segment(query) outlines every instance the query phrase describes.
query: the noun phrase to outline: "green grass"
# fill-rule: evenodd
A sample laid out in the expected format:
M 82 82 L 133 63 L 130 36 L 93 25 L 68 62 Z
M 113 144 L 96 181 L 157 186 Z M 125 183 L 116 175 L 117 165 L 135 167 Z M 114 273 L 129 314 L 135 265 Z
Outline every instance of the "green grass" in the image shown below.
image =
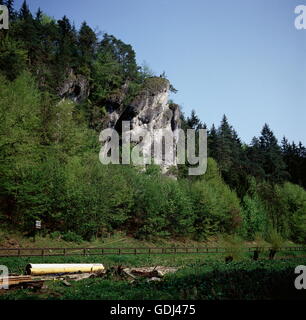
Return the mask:
M 171 239 L 157 238 L 151 241 L 139 240 L 128 236 L 123 233 L 117 232 L 113 235 L 107 238 L 101 238 L 90 241 L 83 241 L 80 243 L 65 241 L 61 238 L 57 239 L 52 239 L 49 235 L 43 236 L 37 235 L 34 243 L 33 238 L 25 237 L 23 234 L 15 232 L 10 232 L 6 230 L 0 230 L 0 247 L 7 248 L 11 247 L 30 248 L 85 248 L 105 247 L 120 248 L 132 248 L 136 247 L 139 248 L 160 247 L 158 248 L 167 247 L 193 248 L 206 246 L 211 247 L 223 247 L 226 237 L 219 235 L 214 237 L 210 237 L 207 241 L 195 241 L 188 239 Z M 245 241 L 241 241 L 240 246 L 256 246 L 256 241 L 249 242 Z M 295 244 L 287 240 L 282 246 L 291 246 Z M 265 241 L 264 246 L 270 246 L 270 244 Z
M 19 257 L 0 258 L 0 264 L 8 267 L 10 273 L 15 273 L 22 274 L 25 270 L 25 266 L 29 263 L 102 263 L 107 268 L 114 266 L 120 265 L 128 267 L 135 266 L 154 266 L 158 265 L 171 266 L 183 266 L 189 263 L 201 263 L 205 261 L 219 260 L 219 261 L 223 260 L 221 255 L 217 255 L 195 254 L 181 254 L 173 255 L 175 254 L 152 255 L 140 254 L 138 255 L 114 255 L 96 256 L 98 255 L 91 256 L 47 257 Z
M 0 265 L 6 265 L 9 269 L 9 273 L 14 273 L 23 274 L 25 270 L 25 266 L 29 263 L 102 263 L 107 268 L 114 266 L 120 265 L 128 267 L 153 266 L 161 265 L 166 266 L 184 266 L 191 263 L 207 263 L 212 261 L 223 262 L 227 252 L 223 254 L 186 254 L 182 253 L 178 254 L 139 254 L 135 255 L 131 254 L 117 255 L 109 255 L 73 256 L 27 257 L 0 257 Z M 301 252 L 288 252 L 284 251 L 276 253 L 276 258 L 284 257 L 289 255 L 293 257 L 297 257 L 301 256 Z M 252 259 L 253 253 L 245 252 L 240 255 L 240 260 L 244 260 L 248 261 Z M 260 254 L 260 259 L 268 259 L 268 252 L 266 251 Z
M 185 253 L 171 254 L 136 254 L 138 255 L 131 254 L 113 255 L 109 254 L 105 255 L 69 256 L 19 257 L 0 257 L 0 265 L 6 265 L 9 269 L 10 273 L 24 274 L 25 266 L 29 263 L 102 263 L 107 268 L 118 265 L 128 266 L 126 267 L 135 266 L 154 266 L 158 265 L 171 266 L 184 266 L 190 263 L 200 263 L 214 261 L 223 262 L 225 258 L 229 253 L 231 251 L 225 251 L 227 252 L 217 254 L 213 253 L 183 254 Z M 276 253 L 276 258 L 288 256 L 297 257 L 306 254 L 305 252 L 280 251 Z M 241 251 L 234 258 L 234 260 L 252 260 L 253 252 Z M 269 252 L 266 250 L 260 253 L 260 259 L 268 259 Z
M 188 239 L 169 239 L 157 238 L 151 241 L 139 240 L 128 236 L 123 233 L 118 232 L 111 236 L 106 238 L 101 238 L 90 241 L 83 241 L 80 243 L 65 241 L 62 239 L 52 239 L 49 235 L 41 236 L 37 235 L 34 243 L 33 238 L 25 237 L 23 234 L 15 232 L 9 232 L 5 230 L 0 230 L 0 247 L 10 247 L 33 248 L 65 248 L 63 247 L 77 248 L 88 247 L 86 248 L 103 247 L 121 248 L 134 247 L 141 247 L 145 248 L 152 247 L 186 247 L 211 246 L 218 246 L 218 238 L 212 238 L 205 242 L 199 242 Z
M 294 280 L 296 276 L 293 271 L 297 265 L 306 264 L 306 258 L 297 258 L 292 260 L 276 261 L 258 261 L 244 260 L 227 264 L 219 261 L 197 261 L 185 263 L 185 267 L 175 273 L 165 276 L 161 282 L 148 282 L 144 280 L 136 281 L 132 283 L 126 280 L 94 278 L 76 282 L 70 281 L 72 287 L 65 287 L 61 281 L 50 281 L 46 282 L 48 288 L 36 293 L 30 290 L 12 290 L 1 294 L 0 299 L 59 299 L 68 300 L 72 299 L 107 300 L 124 300 L 135 299 L 140 300 L 163 299 L 199 299 L 210 300 L 245 299 L 249 300 L 266 299 L 306 299 L 305 290 L 298 291 L 294 287 Z
M 220 254 L 166 254 L 108 255 L 40 257 L 16 257 L 0 258 L 0 265 L 6 265 L 11 273 L 24 274 L 25 266 L 30 263 L 102 263 L 107 268 L 120 265 L 128 267 L 155 266 L 159 265 L 180 267 L 179 271 L 172 275 L 168 275 L 159 283 L 149 283 L 145 281 L 137 281 L 132 284 L 125 280 L 111 279 L 88 279 L 78 282 L 71 281 L 72 287 L 65 287 L 61 281 L 46 281 L 47 288 L 37 292 L 29 290 L 11 290 L 0 293 L 0 299 L 112 299 L 116 300 L 123 299 L 251 299 L 260 299 L 299 298 L 300 293 L 293 288 L 294 274 L 294 267 L 300 264 L 306 265 L 306 258 L 296 257 L 306 253 L 286 251 L 277 252 L 276 257 L 292 256 L 296 258 L 282 261 L 273 261 L 261 260 L 256 262 L 252 260 L 252 252 L 241 251 L 241 246 L 255 246 L 257 243 L 235 243 L 229 243 L 226 253 Z M 78 244 L 48 237 L 37 237 L 35 243 L 19 234 L 11 234 L 0 232 L 0 247 L 13 242 L 22 248 L 37 247 L 110 247 L 117 248 L 138 247 L 179 247 L 220 246 L 224 245 L 224 239 L 213 238 L 206 242 L 163 240 L 158 239 L 153 242 L 137 240 L 118 233 L 110 238 L 97 240 Z M 224 264 L 224 259 L 230 252 L 234 255 L 234 261 L 228 264 Z M 268 259 L 268 251 L 266 250 L 260 253 L 260 259 Z M 287 243 L 283 245 L 292 245 L 292 243 Z

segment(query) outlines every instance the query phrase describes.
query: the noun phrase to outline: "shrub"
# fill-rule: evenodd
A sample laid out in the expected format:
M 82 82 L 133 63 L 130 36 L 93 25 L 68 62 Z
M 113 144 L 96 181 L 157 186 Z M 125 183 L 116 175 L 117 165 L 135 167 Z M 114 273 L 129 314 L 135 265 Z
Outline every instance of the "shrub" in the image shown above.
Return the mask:
M 275 251 L 278 251 L 282 246 L 284 242 L 284 240 L 280 234 L 274 229 L 272 229 L 269 233 L 267 239 L 267 240 L 271 245 L 271 249 Z
M 235 260 L 239 260 L 242 258 L 243 254 L 243 243 L 240 237 L 236 235 L 225 235 L 221 236 L 221 246 L 225 248 L 225 252 L 224 256 L 227 261 L 228 258 L 228 261 Z
M 70 231 L 67 231 L 69 232 L 63 234 L 62 237 L 63 240 L 68 242 L 72 242 L 81 243 L 83 241 L 82 237 L 74 232 Z
M 59 231 L 55 231 L 55 232 L 50 233 L 50 235 L 49 235 L 51 239 L 56 240 L 54 239 L 58 240 L 61 239 L 62 236 L 60 232 Z

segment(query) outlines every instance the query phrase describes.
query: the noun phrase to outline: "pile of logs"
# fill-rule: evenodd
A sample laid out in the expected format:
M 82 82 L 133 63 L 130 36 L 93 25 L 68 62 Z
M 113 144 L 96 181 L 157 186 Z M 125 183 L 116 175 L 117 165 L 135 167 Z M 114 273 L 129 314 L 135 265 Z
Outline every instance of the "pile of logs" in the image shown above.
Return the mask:
M 59 274 L 45 274 L 41 276 L 23 275 L 10 274 L 6 280 L 0 279 L 0 288 L 7 284 L 9 289 L 30 289 L 39 290 L 43 288 L 44 281 L 57 280 L 62 281 L 64 285 L 69 286 L 71 285 L 67 280 L 79 281 L 88 278 L 112 278 L 132 280 L 132 282 L 141 278 L 145 278 L 149 281 L 160 281 L 164 274 L 176 272 L 178 268 L 160 266 L 136 268 L 126 268 L 120 265 L 107 269 L 101 268 L 93 272 L 82 272 Z

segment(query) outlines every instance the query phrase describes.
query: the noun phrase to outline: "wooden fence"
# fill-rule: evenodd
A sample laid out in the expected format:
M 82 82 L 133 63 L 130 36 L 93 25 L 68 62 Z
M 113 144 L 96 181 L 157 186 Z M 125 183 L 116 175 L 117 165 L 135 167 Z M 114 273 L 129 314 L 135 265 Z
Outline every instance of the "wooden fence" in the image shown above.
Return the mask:
M 218 247 L 195 247 L 197 248 L 189 247 L 183 248 L 167 247 L 161 248 L 151 247 L 149 248 L 0 248 L 0 257 L 31 257 L 38 256 L 42 257 L 47 256 L 80 256 L 103 255 L 130 255 L 145 254 L 149 255 L 154 254 L 219 254 L 226 253 L 227 249 Z M 306 252 L 306 247 L 292 247 L 283 247 L 278 250 L 281 252 Z M 253 252 L 258 248 L 254 247 L 245 247 L 242 251 L 249 252 Z M 265 247 L 263 251 L 269 251 L 271 247 Z

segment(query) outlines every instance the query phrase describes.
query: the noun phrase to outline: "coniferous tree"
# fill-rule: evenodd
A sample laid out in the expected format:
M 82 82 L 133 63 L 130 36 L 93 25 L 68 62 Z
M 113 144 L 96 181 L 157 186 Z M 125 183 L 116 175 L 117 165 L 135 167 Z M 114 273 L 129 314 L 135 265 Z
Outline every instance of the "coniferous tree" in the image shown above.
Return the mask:
M 95 33 L 86 23 L 87 22 L 83 22 L 80 29 L 78 37 L 78 43 L 80 51 L 81 56 L 83 60 L 82 62 L 88 64 L 91 62 L 94 57 L 95 51 L 96 51 L 97 41 L 97 37 Z
M 29 8 L 27 3 L 26 0 L 23 1 L 25 2 L 23 2 L 19 12 L 19 18 L 21 19 L 25 19 L 32 18 L 32 15 Z
M 284 161 L 286 164 L 288 172 L 290 176 L 290 181 L 304 187 L 305 189 L 306 183 L 306 170 L 305 172 L 306 158 L 305 148 L 300 141 L 298 145 L 293 142 L 290 144 L 286 138 L 284 137 L 282 141 L 282 148 L 281 148 Z
M 246 155 L 248 160 L 247 173 L 252 176 L 259 180 L 261 180 L 265 178 L 265 172 L 263 166 L 264 161 L 263 156 L 263 154 L 260 149 L 260 143 L 258 138 L 257 137 L 253 137 L 250 146 L 247 147 L 246 151 Z
M 59 80 L 59 85 L 69 73 L 69 72 L 77 67 L 77 36 L 75 28 L 71 24 L 66 15 L 62 19 L 57 21 L 59 29 L 58 38 L 58 48 L 56 56 L 57 69 L 57 73 Z
M 215 159 L 217 159 L 217 148 L 218 140 L 217 131 L 214 124 L 212 124 L 210 131 L 209 129 L 208 140 L 208 153 L 209 157 L 211 157 Z
M 139 69 L 136 62 L 136 56 L 134 51 L 131 45 L 126 44 L 120 40 L 113 36 L 108 34 L 105 34 L 100 44 L 99 52 L 105 54 L 110 55 L 112 59 L 119 63 L 120 67 L 120 71 L 123 75 L 124 78 L 128 80 L 132 80 L 137 78 L 137 73 Z
M 5 1 L 1 1 L 7 6 L 9 13 L 9 17 L 11 21 L 15 19 L 16 19 L 17 14 L 14 8 L 14 0 L 7 0 Z
M 265 172 L 265 176 L 267 180 L 276 183 L 282 182 L 286 178 L 287 174 L 285 170 L 286 166 L 282 158 L 281 149 L 274 134 L 271 130 L 267 124 L 265 124 L 261 132 L 261 136 L 259 138 L 259 149 L 262 155 L 263 162 L 262 166 Z
M 35 18 L 37 21 L 40 21 L 42 17 L 43 12 L 42 11 L 39 7 L 36 13 Z
M 229 185 L 236 190 L 239 194 L 244 193 L 245 186 L 245 164 L 244 155 L 241 142 L 236 132 L 233 128 L 229 123 L 225 115 L 224 114 L 221 124 L 216 133 L 216 137 L 214 138 L 216 141 L 216 146 L 212 148 L 215 158 L 219 164 L 222 176 Z
M 198 129 L 203 126 L 202 125 L 202 124 L 198 116 L 196 115 L 195 110 L 192 110 L 191 113 L 190 117 L 187 117 L 187 124 L 189 128 L 194 129 Z
M 232 128 L 229 124 L 227 119 L 225 115 L 224 115 L 222 119 L 220 127 L 218 129 L 218 133 L 217 154 L 217 159 L 216 159 L 220 167 L 221 171 L 222 172 L 228 174 L 232 163 L 232 147 L 233 143 Z

